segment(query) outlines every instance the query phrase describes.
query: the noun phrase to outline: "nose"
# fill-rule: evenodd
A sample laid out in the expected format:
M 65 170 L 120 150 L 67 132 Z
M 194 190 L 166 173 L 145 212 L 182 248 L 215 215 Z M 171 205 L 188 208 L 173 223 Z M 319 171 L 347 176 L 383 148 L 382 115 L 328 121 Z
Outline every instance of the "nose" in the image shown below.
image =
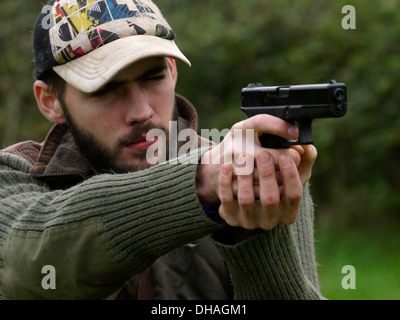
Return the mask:
M 132 125 L 136 123 L 143 123 L 153 117 L 154 111 L 150 104 L 150 97 L 149 93 L 137 87 L 136 86 L 136 90 L 133 86 L 129 91 L 129 94 L 127 95 L 125 120 L 127 124 Z

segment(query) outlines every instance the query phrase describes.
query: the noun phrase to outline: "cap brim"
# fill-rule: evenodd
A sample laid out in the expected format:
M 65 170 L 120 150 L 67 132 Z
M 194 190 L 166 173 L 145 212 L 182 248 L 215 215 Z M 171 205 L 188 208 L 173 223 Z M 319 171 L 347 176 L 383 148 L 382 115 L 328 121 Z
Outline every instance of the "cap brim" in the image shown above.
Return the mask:
M 191 65 L 189 61 L 183 54 L 176 45 L 174 41 L 164 39 L 159 37 L 147 35 L 136 35 L 119 39 L 96 49 L 89 53 L 65 64 L 53 68 L 56 73 L 68 83 L 83 92 L 90 93 L 98 90 L 112 79 L 116 74 L 127 66 L 135 62 L 145 58 L 159 56 L 169 57 L 177 59 L 189 66 Z

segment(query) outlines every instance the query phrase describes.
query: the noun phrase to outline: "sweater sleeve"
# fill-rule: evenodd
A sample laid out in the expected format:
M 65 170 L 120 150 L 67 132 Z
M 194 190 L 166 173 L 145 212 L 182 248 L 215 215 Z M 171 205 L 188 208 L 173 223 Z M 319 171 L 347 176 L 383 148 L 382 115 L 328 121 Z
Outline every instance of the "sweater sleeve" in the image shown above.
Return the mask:
M 161 164 L 139 172 L 126 174 L 96 176 L 66 190 L 51 191 L 46 184 L 29 174 L 30 165 L 26 160 L 12 154 L 0 153 L 0 296 L 13 299 L 32 299 L 45 298 L 56 299 L 103 298 L 119 289 L 126 280 L 150 266 L 157 258 L 178 247 L 202 237 L 217 229 L 218 225 L 207 218 L 202 209 L 197 196 L 195 179 L 197 170 L 197 161 L 202 152 L 194 152 L 185 165 L 178 161 L 173 164 Z M 49 289 L 49 284 L 52 280 L 55 288 Z M 53 275 L 47 270 L 53 270 Z
M 290 299 L 324 299 L 319 289 L 317 272 L 314 251 L 313 218 L 314 214 L 312 202 L 309 192 L 309 184 L 304 187 L 304 193 L 299 217 L 295 223 L 289 226 L 283 225 L 278 226 L 270 231 L 264 231 L 236 245 L 229 245 L 215 241 L 217 247 L 224 258 L 230 272 L 235 292 L 235 298 L 244 300 L 271 299 L 285 300 Z

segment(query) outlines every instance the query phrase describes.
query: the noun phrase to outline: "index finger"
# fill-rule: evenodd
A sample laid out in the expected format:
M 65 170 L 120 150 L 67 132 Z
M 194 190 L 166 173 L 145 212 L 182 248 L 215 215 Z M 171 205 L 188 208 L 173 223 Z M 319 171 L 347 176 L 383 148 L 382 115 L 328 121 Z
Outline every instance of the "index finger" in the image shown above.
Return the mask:
M 249 129 L 254 129 L 258 135 L 265 133 L 276 135 L 288 139 L 293 140 L 298 138 L 299 131 L 297 127 L 277 117 L 266 114 L 258 114 L 242 121 L 234 125 L 231 129 L 240 129 L 244 130 Z

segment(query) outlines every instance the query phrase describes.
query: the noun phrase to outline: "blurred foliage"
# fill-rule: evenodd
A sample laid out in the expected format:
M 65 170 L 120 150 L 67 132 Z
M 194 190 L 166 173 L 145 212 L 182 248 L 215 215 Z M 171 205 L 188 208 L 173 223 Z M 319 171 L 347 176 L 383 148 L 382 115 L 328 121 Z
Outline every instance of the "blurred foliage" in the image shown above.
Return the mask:
M 0 53 L 0 147 L 3 147 L 20 140 L 30 139 L 35 140 L 42 140 L 50 125 L 48 121 L 44 119 L 36 107 L 32 88 L 33 80 L 32 73 L 34 69 L 32 45 L 32 31 L 36 18 L 40 11 L 42 6 L 40 1 L 23 1 L 20 0 L 8 2 L 0 12 L 0 26 L 2 30 L 0 37 L 1 48 Z
M 399 220 L 400 198 L 400 168 L 397 164 L 400 157 L 400 120 L 398 109 L 400 93 L 396 86 L 400 79 L 400 57 L 398 52 L 400 39 L 400 3 L 395 0 L 344 1 L 296 0 L 228 0 L 174 0 L 162 1 L 156 1 L 177 34 L 177 43 L 192 63 L 191 69 L 179 64 L 179 79 L 177 89 L 198 107 L 201 128 L 229 128 L 232 124 L 246 117 L 240 110 L 240 90 L 252 82 L 261 82 L 265 85 L 324 83 L 334 79 L 347 84 L 349 97 L 348 113 L 344 118 L 316 120 L 313 125 L 314 137 L 319 153 L 312 180 L 312 188 L 322 221 L 335 224 L 344 219 L 351 222 L 374 224 L 383 220 Z M 31 41 L 33 25 L 42 5 L 39 0 L 29 1 L 16 0 L 8 3 L 0 12 L 0 44 L 0 139 L 2 147 L 24 139 L 42 140 L 51 124 L 37 110 L 32 91 L 32 73 L 34 68 Z M 356 30 L 344 30 L 341 25 L 344 15 L 341 11 L 344 5 L 353 5 L 356 10 Z
M 316 245 L 318 268 L 321 292 L 330 300 L 400 300 L 400 278 L 397 273 L 400 263 L 399 246 L 400 240 L 399 223 L 376 226 L 345 226 L 336 224 L 328 227 L 317 228 L 315 236 L 318 240 Z M 348 274 L 341 269 L 348 264 L 355 268 L 354 281 L 355 288 L 346 290 L 342 286 L 342 279 Z
M 177 90 L 188 97 L 197 106 L 200 117 L 200 127 L 213 128 L 229 128 L 234 122 L 242 120 L 245 116 L 240 110 L 240 89 L 252 82 L 260 82 L 266 85 L 325 83 L 332 79 L 346 83 L 348 88 L 348 113 L 344 118 L 315 120 L 313 124 L 314 137 L 319 156 L 313 172 L 312 188 L 321 218 L 325 223 L 337 223 L 341 221 L 373 224 L 383 220 L 399 219 L 400 201 L 400 169 L 397 164 L 400 158 L 400 119 L 398 109 L 400 93 L 396 88 L 400 75 L 400 56 L 398 51 L 400 38 L 400 17 L 397 13 L 400 8 L 400 3 L 394 0 L 361 2 L 353 1 L 288 0 L 272 1 L 261 0 L 243 1 L 235 0 L 189 1 L 170 0 L 167 4 L 160 4 L 178 35 L 177 43 L 193 64 L 191 70 L 180 68 L 180 82 Z M 344 30 L 341 25 L 343 17 L 342 8 L 346 5 L 353 5 L 356 10 L 356 30 Z

